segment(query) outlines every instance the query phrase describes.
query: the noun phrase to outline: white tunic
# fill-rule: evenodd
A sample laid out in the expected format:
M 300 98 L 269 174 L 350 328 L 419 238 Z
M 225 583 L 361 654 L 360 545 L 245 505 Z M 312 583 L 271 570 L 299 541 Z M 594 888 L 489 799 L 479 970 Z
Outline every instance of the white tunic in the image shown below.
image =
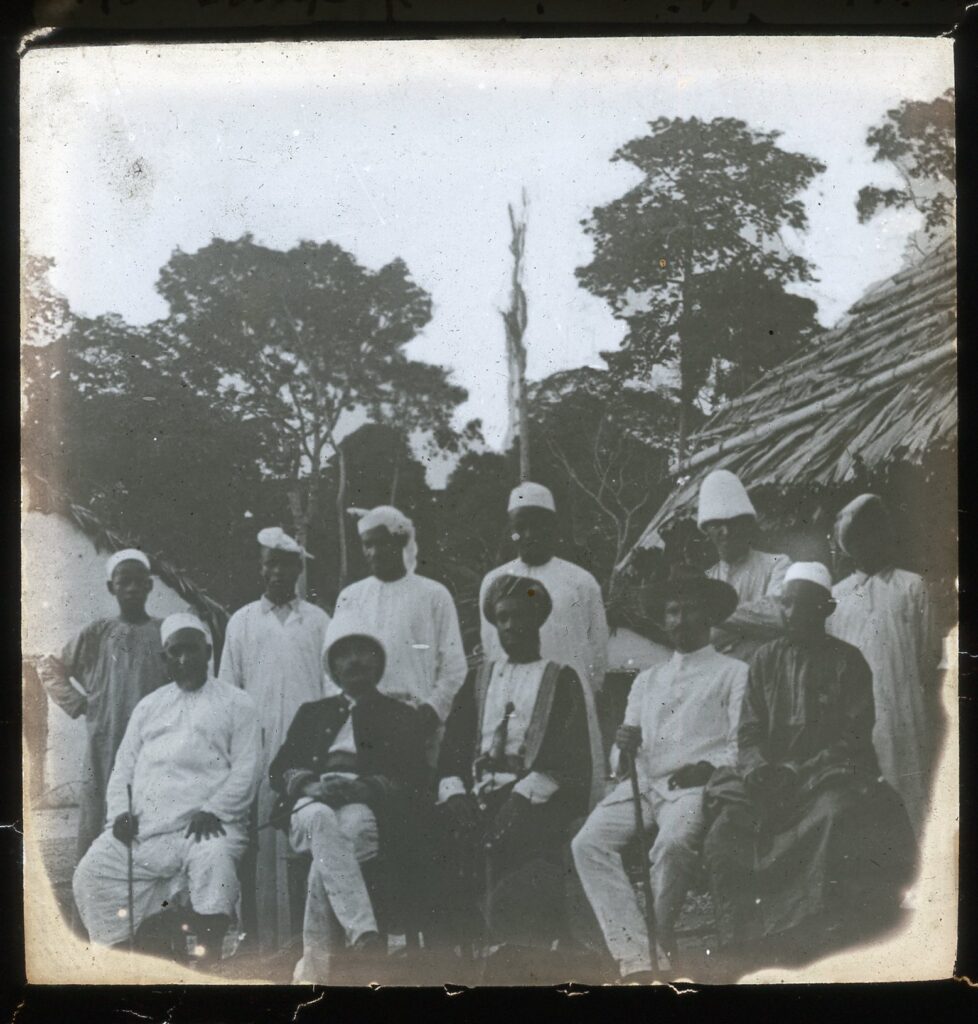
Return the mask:
M 830 633 L 858 647 L 872 669 L 876 720 L 872 737 L 884 778 L 900 795 L 919 837 L 927 815 L 933 737 L 929 728 L 924 688 L 935 683 L 941 656 L 941 644 L 924 580 L 914 573 L 895 568 L 870 576 L 857 571 L 832 588 L 837 608 L 826 624 Z
M 378 688 L 382 693 L 415 706 L 430 704 L 443 723 L 466 676 L 467 666 L 456 610 L 450 593 L 442 584 L 413 572 L 388 583 L 372 576 L 349 585 L 339 595 L 327 641 L 351 631 L 373 635 L 383 643 L 386 653 L 385 671 Z
M 211 678 L 197 691 L 184 691 L 173 682 L 153 692 L 136 705 L 118 751 L 107 791 L 107 822 L 128 810 L 127 784 L 132 786 L 134 813 L 139 817 L 139 840 L 184 829 L 195 812 L 202 810 L 215 814 L 223 823 L 238 823 L 246 821 L 258 777 L 258 731 L 253 700 L 243 692 Z
M 256 706 L 261 738 L 261 775 L 257 803 L 258 824 L 268 822 L 277 799 L 268 782 L 268 767 L 284 742 L 289 727 L 299 707 L 336 691 L 322 669 L 322 651 L 330 618 L 321 608 L 297 598 L 290 602 L 287 615 L 277 614 L 267 596 L 238 610 L 229 620 L 220 667 L 220 679 L 251 694 Z M 256 867 L 256 903 L 260 949 L 266 952 L 278 949 L 293 936 L 288 891 L 289 840 L 277 829 L 267 828 L 259 833 Z
M 494 579 L 502 575 L 526 576 L 539 580 L 546 587 L 553 603 L 552 613 L 540 631 L 541 657 L 573 668 L 592 695 L 602 690 L 606 670 L 609 633 L 600 586 L 594 577 L 584 569 L 568 561 L 555 557 L 542 566 L 530 566 L 518 558 L 490 571 L 483 580 L 479 594 L 480 615 L 488 588 Z M 505 658 L 496 630 L 483 616 L 481 628 L 482 646 L 486 660 L 501 660 Z
M 787 555 L 764 552 L 751 548 L 746 557 L 737 563 L 718 562 L 707 571 L 707 576 L 728 583 L 738 592 L 738 608 L 715 632 L 715 646 L 719 651 L 747 661 L 757 647 L 780 634 L 783 628 L 779 599 L 783 586 L 784 577 L 791 563 Z
M 643 792 L 653 791 L 664 800 L 673 800 L 690 793 L 689 789 L 668 790 L 668 777 L 684 766 L 706 760 L 715 767 L 736 765 L 737 755 L 737 730 L 748 677 L 748 667 L 744 662 L 719 653 L 710 644 L 690 653 L 675 652 L 669 661 L 640 673 L 635 680 L 629 695 L 624 724 L 641 727 L 642 739 L 637 758 L 639 781 Z M 630 784 L 626 779 L 606 798 L 610 803 L 632 798 Z M 618 769 L 619 751 L 612 747 L 612 766 Z

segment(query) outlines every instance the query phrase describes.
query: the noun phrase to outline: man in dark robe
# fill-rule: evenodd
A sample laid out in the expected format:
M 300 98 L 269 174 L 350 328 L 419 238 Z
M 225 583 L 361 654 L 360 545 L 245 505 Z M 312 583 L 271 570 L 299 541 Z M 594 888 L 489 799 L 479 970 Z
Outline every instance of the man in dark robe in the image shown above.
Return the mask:
M 305 704 L 298 709 L 284 744 L 269 767 L 270 784 L 281 797 L 276 819 L 285 824 L 294 851 L 311 854 L 303 932 L 303 956 L 296 968 L 295 981 L 320 982 L 334 980 L 338 954 L 346 948 L 366 954 L 374 969 L 387 952 L 361 866 L 381 854 L 391 870 L 389 893 L 403 913 L 412 913 L 417 881 L 427 767 L 425 759 L 426 730 L 418 710 L 376 691 L 385 667 L 384 647 L 375 637 L 352 633 L 333 638 L 326 652 L 327 670 L 344 694 Z
M 484 940 L 496 963 L 512 983 L 512 971 L 535 961 L 533 950 L 549 950 L 555 939 L 566 938 L 563 882 L 572 823 L 586 814 L 591 776 L 588 728 L 582 684 L 575 670 L 540 658 L 540 629 L 553 608 L 546 588 L 534 578 L 502 575 L 490 583 L 482 611 L 497 631 L 505 658 L 486 662 L 468 674 L 448 720 L 439 763 L 439 804 L 446 824 L 449 846 L 443 905 L 460 908 L 452 930 L 454 938 Z
M 715 816 L 704 850 L 716 913 L 720 948 L 718 960 L 741 966 L 803 961 L 880 930 L 896 919 L 901 887 L 909 882 L 914 862 L 914 840 L 907 815 L 895 792 L 881 778 L 872 740 L 874 715 L 871 671 L 857 648 L 825 633 L 825 621 L 834 609 L 829 571 L 819 563 L 796 563 L 787 571 L 782 601 L 786 635 L 761 647 L 753 657 L 738 733 L 737 770 L 715 772 L 707 789 L 707 805 Z

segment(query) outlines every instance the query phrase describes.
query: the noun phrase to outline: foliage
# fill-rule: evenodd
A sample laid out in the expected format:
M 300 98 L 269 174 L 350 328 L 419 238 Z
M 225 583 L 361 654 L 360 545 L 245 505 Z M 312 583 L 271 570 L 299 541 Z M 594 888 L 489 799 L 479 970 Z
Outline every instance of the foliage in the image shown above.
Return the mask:
M 616 318 L 626 321 L 627 332 L 619 350 L 602 354 L 618 379 L 651 382 L 654 371 L 665 366 L 678 372 L 679 455 L 682 459 L 695 403 L 703 397 L 709 402 L 752 380 L 760 370 L 792 353 L 816 328 L 813 304 L 786 293 L 786 285 L 813 280 L 812 267 L 784 244 L 782 229 L 805 230 L 808 221 L 800 194 L 824 168 L 816 159 L 778 147 L 779 132 L 761 132 L 736 119 L 661 118 L 650 123 L 650 132 L 621 146 L 611 160 L 631 163 L 641 174 L 641 180 L 618 199 L 596 209 L 582 225 L 594 241 L 594 259 L 576 272 L 583 286 L 609 303 Z M 710 394 L 707 387 L 714 376 L 722 382 L 719 392 Z M 743 295 L 739 302 L 724 303 L 732 294 Z
M 888 111 L 883 121 L 870 129 L 865 141 L 874 151 L 874 162 L 887 162 L 896 169 L 903 183 L 903 187 L 882 189 L 873 184 L 860 189 L 856 205 L 859 222 L 864 224 L 884 208 L 900 209 L 911 206 L 923 216 L 923 236 L 930 242 L 941 241 L 953 221 L 955 180 L 954 125 L 954 89 L 948 89 L 944 94 L 930 102 L 904 100 L 899 106 Z

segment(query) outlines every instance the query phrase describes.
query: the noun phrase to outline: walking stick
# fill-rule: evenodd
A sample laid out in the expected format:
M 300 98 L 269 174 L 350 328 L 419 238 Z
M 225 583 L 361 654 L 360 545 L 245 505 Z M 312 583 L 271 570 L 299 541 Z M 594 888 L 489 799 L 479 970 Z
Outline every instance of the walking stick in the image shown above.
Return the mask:
M 635 821 L 636 839 L 639 845 L 640 864 L 645 905 L 645 922 L 649 948 L 651 969 L 654 975 L 658 973 L 658 960 L 655 930 L 653 898 L 647 852 L 649 843 L 644 825 L 637 769 L 637 759 L 633 757 L 630 760 L 629 773 Z
M 133 836 L 130 837 L 127 847 L 128 915 L 129 927 L 129 939 L 130 953 L 135 950 L 134 897 Z M 132 785 L 127 783 L 128 810 L 130 829 L 133 818 Z

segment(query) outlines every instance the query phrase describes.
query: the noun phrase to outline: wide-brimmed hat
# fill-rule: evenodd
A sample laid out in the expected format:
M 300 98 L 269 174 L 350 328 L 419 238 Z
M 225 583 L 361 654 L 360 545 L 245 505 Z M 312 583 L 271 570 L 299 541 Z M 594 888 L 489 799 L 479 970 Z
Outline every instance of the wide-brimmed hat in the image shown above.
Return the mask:
M 730 584 L 710 578 L 697 568 L 685 563 L 679 563 L 671 567 L 669 577 L 661 587 L 659 608 L 661 613 L 667 600 L 690 595 L 694 595 L 705 603 L 710 621 L 716 625 L 726 620 L 736 609 L 738 602 L 737 592 Z
M 552 610 L 552 600 L 547 590 L 541 582 L 530 577 L 505 574 L 494 578 L 487 590 L 483 603 L 483 613 L 487 621 L 494 626 L 496 625 L 496 604 L 504 598 L 520 598 L 524 603 L 528 614 L 533 617 L 539 629 L 549 617 Z

